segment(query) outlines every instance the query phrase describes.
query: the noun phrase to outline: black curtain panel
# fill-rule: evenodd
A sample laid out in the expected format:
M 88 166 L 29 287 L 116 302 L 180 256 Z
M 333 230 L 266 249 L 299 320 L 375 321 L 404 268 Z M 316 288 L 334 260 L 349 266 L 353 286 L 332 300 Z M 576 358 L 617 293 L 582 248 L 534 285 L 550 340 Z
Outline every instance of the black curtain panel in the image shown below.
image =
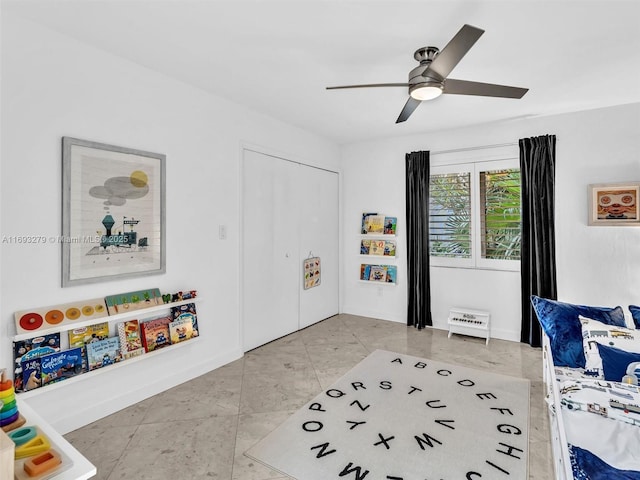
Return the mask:
M 542 341 L 541 328 L 531 304 L 530 297 L 533 295 L 553 299 L 557 297 L 554 210 L 555 164 L 555 153 L 556 139 L 555 134 L 519 139 L 522 203 L 521 281 L 522 315 L 521 342 L 540 348 Z
M 428 245 L 429 239 L 429 184 L 430 158 L 429 151 L 420 151 L 406 154 L 406 208 L 407 242 L 408 308 L 407 325 L 421 329 L 432 324 L 430 286 L 429 251 Z

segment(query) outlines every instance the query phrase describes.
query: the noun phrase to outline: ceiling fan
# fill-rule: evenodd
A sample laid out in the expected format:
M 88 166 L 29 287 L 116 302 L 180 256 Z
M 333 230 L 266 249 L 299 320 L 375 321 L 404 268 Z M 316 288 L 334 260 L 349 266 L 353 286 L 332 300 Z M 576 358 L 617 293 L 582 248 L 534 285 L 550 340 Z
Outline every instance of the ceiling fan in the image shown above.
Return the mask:
M 409 72 L 409 78 L 408 83 L 391 83 L 352 85 L 325 87 L 329 90 L 338 89 L 380 87 L 408 87 L 409 98 L 396 121 L 398 123 L 406 121 L 422 101 L 433 99 L 443 94 L 471 95 L 510 98 L 522 98 L 529 89 L 516 87 L 447 78 L 450 73 L 485 31 L 466 23 L 441 51 L 437 48 L 432 46 L 420 48 L 414 54 L 414 58 L 421 64 Z

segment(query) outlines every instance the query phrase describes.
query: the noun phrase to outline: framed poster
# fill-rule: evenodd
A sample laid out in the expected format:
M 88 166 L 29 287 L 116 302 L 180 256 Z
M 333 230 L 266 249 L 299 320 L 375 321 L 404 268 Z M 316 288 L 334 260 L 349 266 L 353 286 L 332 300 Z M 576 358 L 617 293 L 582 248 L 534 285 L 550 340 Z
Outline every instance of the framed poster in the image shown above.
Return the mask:
M 640 196 L 640 183 L 617 183 L 615 184 L 595 184 L 589 185 L 589 225 L 607 225 L 616 226 L 625 225 L 640 226 L 640 213 L 638 207 L 638 203 Z
M 63 173 L 62 252 L 62 287 L 139 276 L 165 273 L 165 155 L 109 145 L 67 137 L 62 138 Z

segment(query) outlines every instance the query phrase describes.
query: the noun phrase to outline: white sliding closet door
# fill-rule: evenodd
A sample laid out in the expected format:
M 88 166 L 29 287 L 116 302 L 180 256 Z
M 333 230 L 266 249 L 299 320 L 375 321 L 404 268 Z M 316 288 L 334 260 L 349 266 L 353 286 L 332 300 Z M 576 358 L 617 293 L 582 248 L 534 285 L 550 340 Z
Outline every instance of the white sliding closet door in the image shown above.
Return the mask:
M 245 150 L 244 159 L 243 208 L 244 212 L 243 227 L 244 242 L 243 253 L 243 309 L 244 351 L 249 350 L 297 330 L 299 313 L 298 297 L 299 273 L 298 262 L 299 256 L 296 221 L 292 216 L 292 209 L 296 204 L 295 178 L 299 168 L 297 164 L 254 152 Z
M 304 166 L 300 170 L 301 199 L 300 204 L 302 209 L 300 221 L 300 252 L 303 259 L 311 255 L 321 258 L 321 285 L 306 290 L 303 289 L 304 281 L 300 284 L 300 310 L 299 327 L 303 328 L 338 313 L 339 309 L 339 274 L 338 270 L 339 254 L 339 217 L 338 194 L 339 190 L 337 173 Z
M 338 177 L 336 173 L 314 168 L 245 149 L 243 157 L 243 264 L 242 268 L 243 330 L 243 346 L 245 351 L 249 350 L 338 313 L 338 241 L 339 235 L 338 196 Z M 303 262 L 311 253 L 321 258 L 321 285 L 307 290 L 303 289 Z

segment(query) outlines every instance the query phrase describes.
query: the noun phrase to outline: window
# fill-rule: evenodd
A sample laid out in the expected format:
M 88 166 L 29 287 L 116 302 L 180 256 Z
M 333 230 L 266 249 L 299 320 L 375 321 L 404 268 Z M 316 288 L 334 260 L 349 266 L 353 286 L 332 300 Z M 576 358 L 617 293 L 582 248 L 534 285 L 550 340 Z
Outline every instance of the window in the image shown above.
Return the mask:
M 505 269 L 514 270 L 519 269 L 521 235 L 520 172 L 517 160 L 502 160 L 431 167 L 429 213 L 430 217 L 429 247 L 433 265 Z

